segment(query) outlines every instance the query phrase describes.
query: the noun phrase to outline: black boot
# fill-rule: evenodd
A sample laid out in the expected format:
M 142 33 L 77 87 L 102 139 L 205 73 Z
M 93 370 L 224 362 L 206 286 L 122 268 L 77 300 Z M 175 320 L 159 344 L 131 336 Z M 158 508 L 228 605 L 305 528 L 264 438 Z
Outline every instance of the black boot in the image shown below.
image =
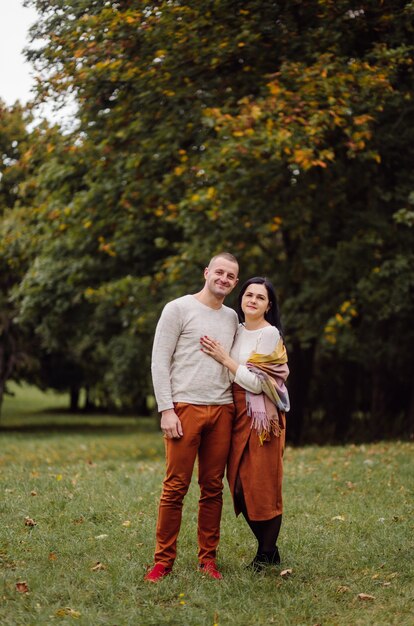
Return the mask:
M 280 556 L 277 546 L 274 551 L 270 552 L 258 552 L 251 563 L 247 567 L 257 573 L 262 571 L 265 567 L 273 565 L 280 565 Z

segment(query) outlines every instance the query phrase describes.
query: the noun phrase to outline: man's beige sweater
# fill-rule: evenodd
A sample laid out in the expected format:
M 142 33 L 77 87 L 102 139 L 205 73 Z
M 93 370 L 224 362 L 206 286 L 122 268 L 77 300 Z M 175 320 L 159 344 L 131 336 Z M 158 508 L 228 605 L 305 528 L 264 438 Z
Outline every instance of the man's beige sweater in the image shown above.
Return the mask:
M 173 402 L 182 402 L 199 405 L 221 405 L 233 402 L 228 370 L 212 358 L 201 351 L 200 339 L 204 334 L 220 341 L 226 351 L 230 352 L 238 324 L 237 313 L 223 304 L 220 309 L 213 309 L 201 303 L 193 295 L 187 295 L 170 302 L 165 306 L 158 323 L 154 339 L 151 368 L 154 389 L 159 412 L 173 407 Z

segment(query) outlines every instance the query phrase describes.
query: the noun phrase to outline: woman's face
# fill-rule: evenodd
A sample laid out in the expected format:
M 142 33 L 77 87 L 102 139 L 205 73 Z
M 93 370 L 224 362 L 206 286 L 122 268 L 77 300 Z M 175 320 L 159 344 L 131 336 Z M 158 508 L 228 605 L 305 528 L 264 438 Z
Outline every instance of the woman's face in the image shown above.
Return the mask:
M 266 287 L 262 284 L 251 284 L 246 289 L 242 297 L 241 307 L 246 319 L 255 320 L 262 319 L 269 308 L 269 299 Z

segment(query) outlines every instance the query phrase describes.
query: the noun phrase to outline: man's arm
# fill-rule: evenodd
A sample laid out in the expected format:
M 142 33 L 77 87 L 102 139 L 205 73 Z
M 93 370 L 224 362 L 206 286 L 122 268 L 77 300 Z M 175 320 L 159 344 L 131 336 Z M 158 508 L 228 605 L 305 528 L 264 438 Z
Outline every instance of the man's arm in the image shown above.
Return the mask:
M 161 413 L 161 428 L 165 436 L 169 438 L 177 438 L 181 437 L 183 433 L 181 423 L 175 412 L 172 397 L 170 370 L 172 358 L 175 351 L 178 339 L 181 333 L 181 318 L 179 310 L 175 302 L 166 304 L 158 323 L 155 334 L 152 355 L 152 361 L 151 365 L 153 385 L 158 408 Z
M 160 423 L 162 431 L 167 438 L 179 438 L 183 436 L 183 431 L 181 422 L 179 418 L 173 409 L 169 409 L 162 412 L 161 422 Z

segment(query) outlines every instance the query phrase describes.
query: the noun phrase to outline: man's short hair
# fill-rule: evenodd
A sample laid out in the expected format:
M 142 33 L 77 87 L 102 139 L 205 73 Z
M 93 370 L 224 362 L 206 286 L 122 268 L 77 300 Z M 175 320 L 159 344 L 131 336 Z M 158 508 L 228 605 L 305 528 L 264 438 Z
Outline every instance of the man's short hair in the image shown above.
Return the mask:
M 231 262 L 236 264 L 238 266 L 239 264 L 236 258 L 233 254 L 230 253 L 225 251 L 217 254 L 210 259 L 208 267 L 217 259 L 219 258 L 223 258 Z

